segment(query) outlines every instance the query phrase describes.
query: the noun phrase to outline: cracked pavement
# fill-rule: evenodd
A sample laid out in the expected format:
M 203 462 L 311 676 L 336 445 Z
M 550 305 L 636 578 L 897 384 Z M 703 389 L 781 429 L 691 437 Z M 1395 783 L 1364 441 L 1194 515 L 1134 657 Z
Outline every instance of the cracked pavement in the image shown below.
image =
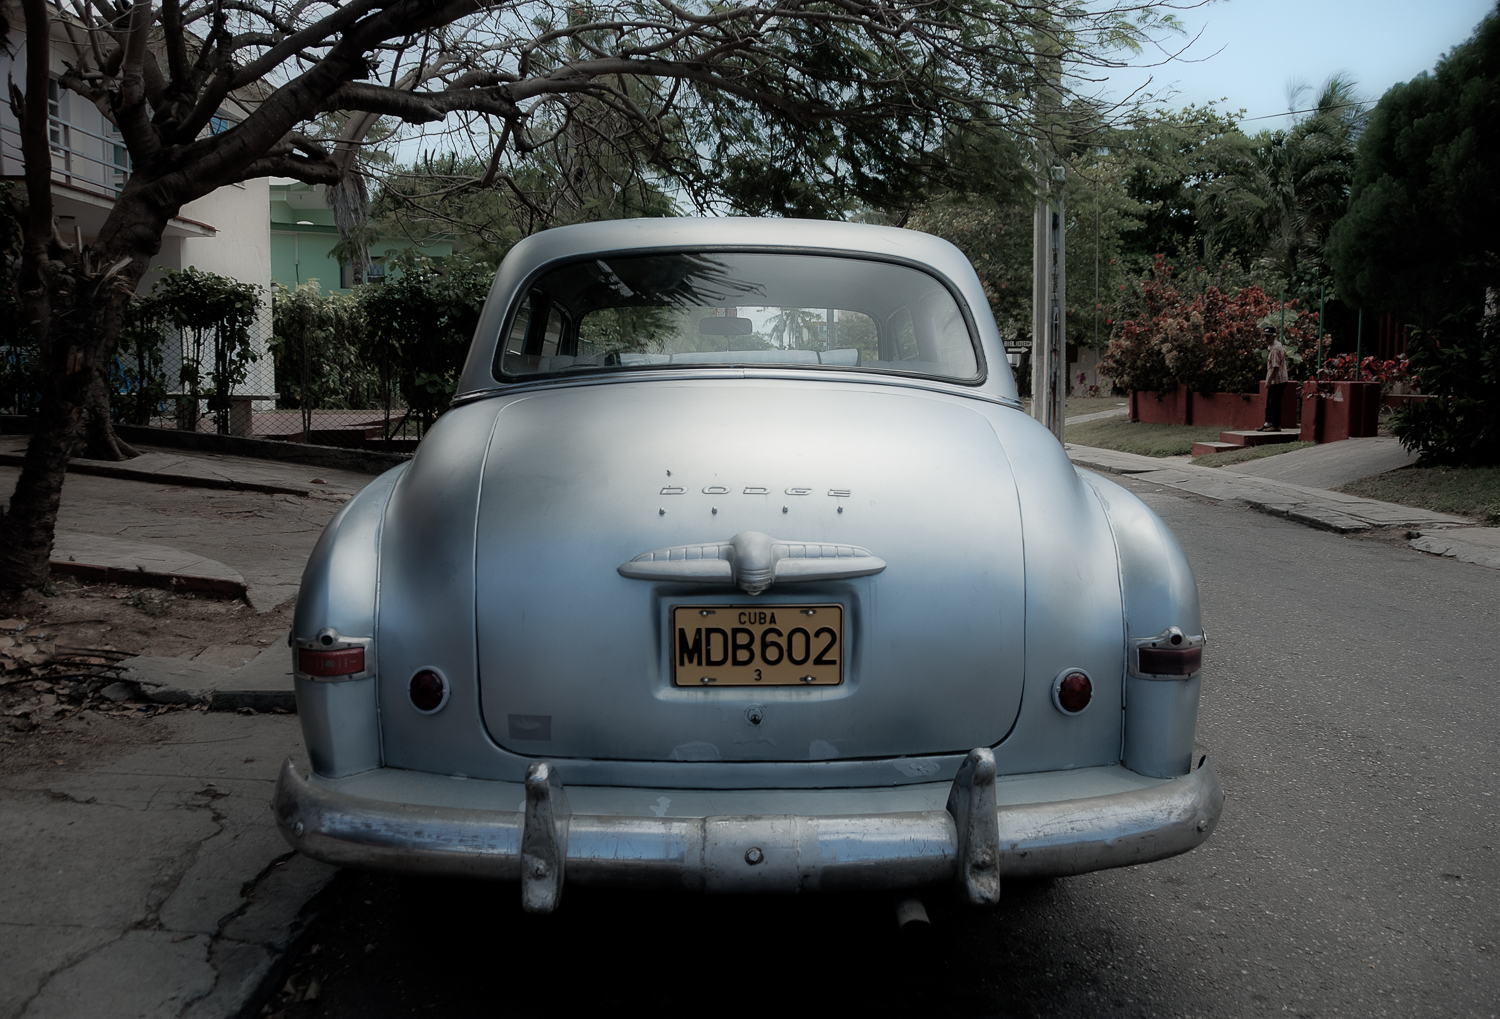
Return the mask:
M 0 859 L 6 861 L 7 880 L 0 884 L 0 1019 L 96 1015 L 145 1019 L 238 1015 L 279 977 L 285 954 L 304 926 L 304 908 L 335 870 L 289 852 L 267 807 L 279 765 L 287 755 L 306 767 L 296 715 L 241 715 L 187 711 L 144 722 L 81 716 L 67 726 L 151 726 L 147 739 L 60 764 L 50 761 L 0 776 Z

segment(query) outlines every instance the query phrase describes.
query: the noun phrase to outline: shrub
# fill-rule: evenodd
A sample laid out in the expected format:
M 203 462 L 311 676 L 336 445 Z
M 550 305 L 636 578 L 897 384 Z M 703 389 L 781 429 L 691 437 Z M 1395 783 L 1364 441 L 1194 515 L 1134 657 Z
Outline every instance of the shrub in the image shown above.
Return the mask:
M 1409 348 L 1412 366 L 1421 376 L 1423 392 L 1431 394 L 1428 400 L 1407 402 L 1396 414 L 1391 429 L 1407 448 L 1421 452 L 1422 464 L 1483 466 L 1500 465 L 1500 339 L 1500 326 L 1492 310 L 1477 329 L 1451 328 L 1446 335 L 1415 329 Z
M 1288 318 L 1282 337 L 1288 351 L 1289 375 L 1300 378 L 1304 362 L 1310 369 L 1316 346 L 1316 313 L 1296 309 L 1297 301 L 1282 303 L 1268 296 L 1260 286 L 1245 286 L 1232 295 L 1203 280 L 1198 294 L 1184 295 L 1174 277 L 1175 269 L 1160 254 L 1139 285 L 1133 317 L 1115 322 L 1110 344 L 1099 369 L 1123 389 L 1147 391 L 1173 390 L 1179 383 L 1198 393 L 1255 391 L 1265 372 L 1265 355 L 1260 330 L 1263 322 L 1280 320 L 1284 308 Z
M 371 409 L 384 401 L 383 389 L 368 356 L 368 329 L 363 307 L 357 295 L 323 294 L 317 281 L 311 280 L 290 291 L 278 286 L 273 291 L 273 336 L 270 346 L 275 361 L 276 385 L 282 407 L 303 410 L 304 428 L 310 427 L 309 413 L 313 409 Z
M 410 412 L 426 426 L 448 406 L 495 273 L 493 267 L 458 255 L 438 260 L 412 252 L 392 263 L 400 272 L 379 285 L 362 287 L 359 296 L 369 327 L 369 352 L 379 373 L 396 387 Z
M 121 375 L 117 382 L 127 389 L 133 385 L 139 395 L 135 410 L 153 405 L 156 397 L 164 395 L 152 385 L 161 378 L 161 346 L 166 328 L 178 330 L 183 345 L 176 387 L 192 397 L 186 405 L 196 427 L 197 401 L 202 396 L 215 418 L 218 433 L 228 433 L 230 397 L 235 387 L 245 383 L 249 366 L 258 358 L 252 348 L 250 330 L 259 309 L 259 286 L 191 267 L 169 271 L 153 287 L 150 296 L 136 300 L 127 315 L 122 339 L 136 355 L 139 375 L 132 381 L 129 371 L 116 362 Z

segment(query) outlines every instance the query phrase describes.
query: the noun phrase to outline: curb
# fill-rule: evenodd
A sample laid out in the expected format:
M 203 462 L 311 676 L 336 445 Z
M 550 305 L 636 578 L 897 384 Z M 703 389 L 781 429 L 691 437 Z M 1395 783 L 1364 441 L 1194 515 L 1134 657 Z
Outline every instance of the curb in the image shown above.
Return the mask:
M 321 446 L 274 440 L 117 424 L 115 431 L 122 438 L 132 443 L 244 456 L 346 470 L 376 475 L 410 460 L 411 454 Z
M 274 460 L 376 475 L 410 460 L 411 454 L 315 445 L 267 439 L 118 424 L 113 427 L 117 435 L 131 443 Z M 0 435 L 26 435 L 31 433 L 31 421 L 26 415 L 0 415 Z M 307 494 L 299 491 L 268 486 L 260 490 L 291 494 Z M 227 484 L 222 487 L 256 490 L 256 486 L 249 484 Z M 202 479 L 194 480 L 172 477 L 173 481 L 188 484 L 203 484 Z M 153 475 L 154 479 L 168 480 L 168 475 Z
M 84 462 L 74 459 L 68 462 L 66 469 L 69 473 L 93 475 L 120 479 L 162 483 L 226 490 L 256 491 L 268 494 L 285 494 L 303 497 L 310 496 L 310 489 L 249 482 L 242 482 L 198 476 L 136 470 L 126 466 L 103 465 L 96 462 Z M 13 466 L 23 466 L 25 461 L 24 455 L 9 453 L 0 453 L 0 465 Z
M 278 641 L 238 668 L 171 658 L 141 656 L 120 661 L 120 679 L 139 688 L 142 697 L 155 703 L 201 705 L 212 711 L 236 711 L 247 708 L 259 712 L 281 711 L 297 713 L 290 651 L 285 641 Z
M 177 591 L 209 594 L 220 598 L 248 600 L 248 589 L 243 581 L 237 582 L 230 579 L 150 572 L 138 568 L 134 570 L 52 559 L 48 562 L 51 573 L 67 575 L 93 581 L 129 586 L 162 588 Z

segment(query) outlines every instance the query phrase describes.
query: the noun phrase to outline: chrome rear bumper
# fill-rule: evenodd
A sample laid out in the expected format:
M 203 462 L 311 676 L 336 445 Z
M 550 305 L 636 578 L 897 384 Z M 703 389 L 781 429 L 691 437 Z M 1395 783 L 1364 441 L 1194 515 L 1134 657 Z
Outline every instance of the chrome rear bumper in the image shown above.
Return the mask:
M 945 809 L 862 814 L 670 817 L 572 813 L 555 769 L 534 764 L 526 782 L 524 810 L 483 809 L 403 802 L 353 795 L 300 775 L 289 759 L 283 766 L 272 804 L 280 829 L 293 848 L 315 859 L 342 866 L 520 881 L 525 908 L 541 913 L 556 908 L 564 882 L 662 887 L 704 892 L 783 892 L 904 888 L 949 883 L 975 904 L 996 901 L 1001 878 L 1060 876 L 1159 860 L 1186 852 L 1209 838 L 1219 818 L 1224 796 L 1215 772 L 1206 759 L 1191 774 L 1112 794 L 996 807 L 993 756 L 984 748 L 970 754 L 950 789 Z

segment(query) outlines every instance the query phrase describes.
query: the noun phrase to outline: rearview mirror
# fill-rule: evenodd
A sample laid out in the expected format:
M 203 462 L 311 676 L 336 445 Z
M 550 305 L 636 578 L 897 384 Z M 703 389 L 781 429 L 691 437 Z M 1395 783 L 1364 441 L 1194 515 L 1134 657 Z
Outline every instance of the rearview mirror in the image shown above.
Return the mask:
M 752 322 L 749 318 L 727 317 L 707 317 L 699 320 L 699 331 L 701 335 L 714 336 L 736 336 L 749 335 L 752 331 Z

